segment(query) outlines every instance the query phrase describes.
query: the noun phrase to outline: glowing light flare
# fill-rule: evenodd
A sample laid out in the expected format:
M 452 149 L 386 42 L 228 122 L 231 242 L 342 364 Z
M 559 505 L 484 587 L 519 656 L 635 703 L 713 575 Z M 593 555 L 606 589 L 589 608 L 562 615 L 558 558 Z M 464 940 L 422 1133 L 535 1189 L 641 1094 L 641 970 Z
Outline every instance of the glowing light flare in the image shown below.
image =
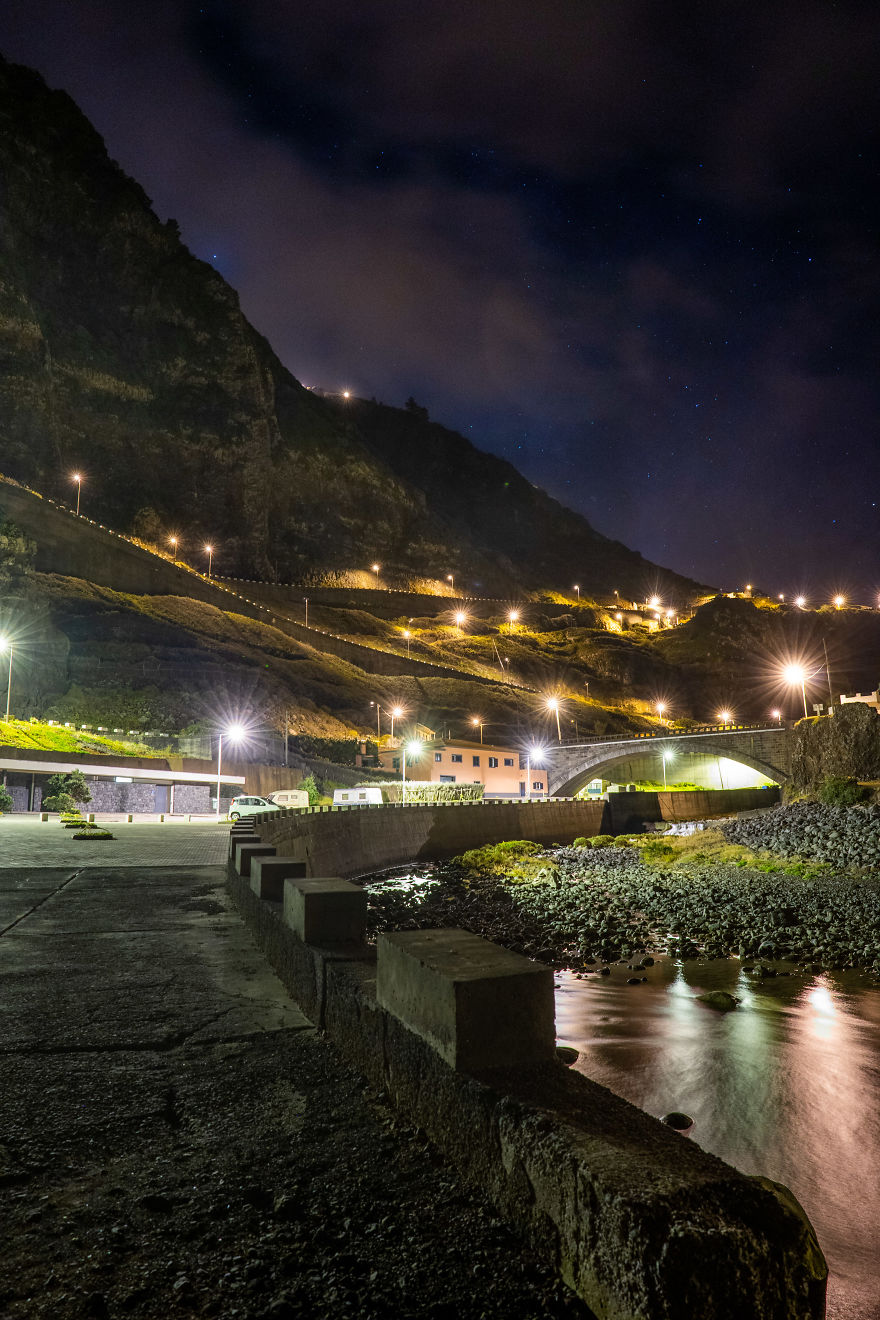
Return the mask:
M 720 724 L 727 725 L 732 723 L 733 715 L 730 710 L 725 709 L 718 712 L 718 718 Z
M 806 605 L 806 597 L 800 595 L 795 598 L 795 603 L 797 607 L 803 609 Z
M 838 594 L 833 599 L 833 603 L 838 610 L 842 608 L 846 602 L 846 598 L 842 595 Z

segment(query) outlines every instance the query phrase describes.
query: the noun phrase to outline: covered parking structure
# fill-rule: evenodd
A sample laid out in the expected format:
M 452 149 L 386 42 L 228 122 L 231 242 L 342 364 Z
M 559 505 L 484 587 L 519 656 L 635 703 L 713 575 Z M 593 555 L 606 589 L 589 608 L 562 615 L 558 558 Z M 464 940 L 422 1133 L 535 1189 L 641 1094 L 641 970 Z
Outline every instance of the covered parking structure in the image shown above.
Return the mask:
M 1 748 L 0 753 L 0 778 L 13 800 L 12 813 L 40 812 L 48 778 L 59 773 L 83 772 L 92 795 L 88 809 L 98 812 L 208 814 L 216 807 L 217 774 L 208 769 L 197 771 L 176 769 L 167 760 L 159 758 L 119 758 L 95 756 L 63 758 L 54 753 L 29 749 Z M 244 776 L 222 773 L 222 786 L 240 790 L 245 784 Z

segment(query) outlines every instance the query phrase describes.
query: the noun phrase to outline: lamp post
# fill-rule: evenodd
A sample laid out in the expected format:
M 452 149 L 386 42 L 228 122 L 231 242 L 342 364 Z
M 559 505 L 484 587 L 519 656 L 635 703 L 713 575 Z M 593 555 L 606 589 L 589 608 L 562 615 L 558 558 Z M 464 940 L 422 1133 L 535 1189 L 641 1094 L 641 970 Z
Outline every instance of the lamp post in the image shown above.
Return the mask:
M 447 576 L 447 580 L 450 584 L 453 591 L 454 591 L 454 575 L 450 573 Z
M 519 612 L 515 610 L 511 610 L 508 615 L 509 623 L 509 629 L 512 634 L 515 630 L 515 627 L 519 617 Z
M 561 744 L 561 731 L 559 713 L 559 701 L 555 698 L 550 698 L 547 702 L 548 709 L 554 713 L 556 719 L 558 740 Z
M 217 769 L 217 820 L 220 820 L 220 804 L 222 760 L 223 731 L 219 731 L 218 736 Z M 228 740 L 235 743 L 241 740 L 245 732 L 244 728 L 240 725 L 232 725 L 224 731 Z
M 580 588 L 578 584 L 575 584 L 573 588 L 576 594 L 579 603 L 580 592 Z
M 483 742 L 483 721 L 478 717 L 472 717 L 471 724 L 479 727 L 480 742 L 481 746 Z
M 390 712 L 391 718 L 391 729 L 390 734 L 393 745 L 394 733 L 394 724 L 395 718 L 398 718 L 404 714 L 403 708 L 398 705 L 391 708 Z
M 527 789 L 526 794 L 527 800 L 530 800 L 532 790 L 531 773 L 532 763 L 539 767 L 542 763 L 542 760 L 545 754 L 545 749 L 541 747 L 532 747 L 527 750 Z
M 661 756 L 663 767 L 663 779 L 664 791 L 667 791 L 667 761 L 674 759 L 674 753 L 670 751 L 663 751 Z
M 176 536 L 172 536 L 167 539 L 172 549 L 172 554 L 173 560 L 176 564 L 177 558 L 178 539 Z
M 732 721 L 733 716 L 731 711 L 725 709 L 718 713 L 718 721 L 724 726 L 729 725 Z
M 402 745 L 402 801 L 404 806 L 406 803 L 406 758 L 408 752 L 412 761 L 421 755 L 422 749 L 422 743 L 416 740 L 413 740 Z
M 463 626 L 467 620 L 467 615 L 462 611 L 457 611 L 454 617 L 460 634 Z
M 796 665 L 790 665 L 785 667 L 783 673 L 783 677 L 786 683 L 795 687 L 800 686 L 802 691 L 802 695 L 804 714 L 804 718 L 808 717 L 805 687 L 806 673 L 802 666 Z
M 376 586 L 378 589 L 378 584 L 380 568 L 381 566 L 377 563 L 373 563 L 371 566 L 371 570 L 374 572 L 376 581 Z
M 306 627 L 308 627 L 308 607 L 309 603 L 308 598 L 303 598 L 304 602 L 304 622 Z
M 407 658 L 411 657 L 410 656 L 410 650 L 411 632 L 408 630 L 403 630 L 403 635 L 405 639 L 406 643 L 407 653 Z
M 81 493 L 82 475 L 79 473 L 74 473 L 72 479 L 76 484 L 77 488 L 76 511 L 76 515 L 79 516 L 80 510 L 80 499 Z
M 656 702 L 656 709 L 658 718 L 662 720 L 664 712 L 666 708 L 665 703 L 661 702 Z
M 11 693 L 12 666 L 14 646 L 11 640 L 4 638 L 0 638 L 0 652 L 8 650 L 8 670 L 7 697 L 5 719 L 8 724 L 10 717 Z
M 207 543 L 204 547 L 204 552 L 208 554 L 208 571 L 207 575 L 210 580 L 212 572 L 213 546 Z

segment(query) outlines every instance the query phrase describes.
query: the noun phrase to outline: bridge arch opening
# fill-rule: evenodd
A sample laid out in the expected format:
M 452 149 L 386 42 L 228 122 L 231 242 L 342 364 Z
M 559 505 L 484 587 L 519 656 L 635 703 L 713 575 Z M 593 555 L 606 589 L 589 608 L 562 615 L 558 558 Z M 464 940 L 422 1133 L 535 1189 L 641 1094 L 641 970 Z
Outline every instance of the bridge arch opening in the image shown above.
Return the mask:
M 781 785 L 785 778 L 778 769 L 745 754 L 728 755 L 720 749 L 715 753 L 696 751 L 680 751 L 658 741 L 648 750 L 622 752 L 609 748 L 607 756 L 593 756 L 589 765 L 555 784 L 551 772 L 551 793 L 559 797 L 576 796 L 592 786 L 591 796 L 610 787 L 633 784 L 648 791 L 662 790 L 664 786 L 664 765 L 663 752 L 667 752 L 665 781 L 668 788 L 731 789 Z

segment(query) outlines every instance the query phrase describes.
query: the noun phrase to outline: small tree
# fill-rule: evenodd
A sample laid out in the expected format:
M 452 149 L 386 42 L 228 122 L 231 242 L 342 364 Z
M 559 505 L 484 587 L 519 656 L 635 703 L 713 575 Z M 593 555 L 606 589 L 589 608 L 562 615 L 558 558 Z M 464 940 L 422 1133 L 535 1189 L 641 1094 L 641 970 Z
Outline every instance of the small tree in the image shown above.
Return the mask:
M 4 785 L 0 785 L 0 814 L 9 810 L 13 805 L 13 798 Z
M 300 782 L 299 787 L 300 790 L 307 792 L 310 806 L 314 806 L 318 804 L 321 797 L 321 793 L 316 782 L 314 774 L 309 774 Z
M 46 789 L 42 802 L 43 809 L 53 811 L 66 812 L 74 810 L 79 803 L 91 801 L 91 794 L 82 771 L 76 770 L 68 774 L 60 773 L 51 776 L 47 782 Z

